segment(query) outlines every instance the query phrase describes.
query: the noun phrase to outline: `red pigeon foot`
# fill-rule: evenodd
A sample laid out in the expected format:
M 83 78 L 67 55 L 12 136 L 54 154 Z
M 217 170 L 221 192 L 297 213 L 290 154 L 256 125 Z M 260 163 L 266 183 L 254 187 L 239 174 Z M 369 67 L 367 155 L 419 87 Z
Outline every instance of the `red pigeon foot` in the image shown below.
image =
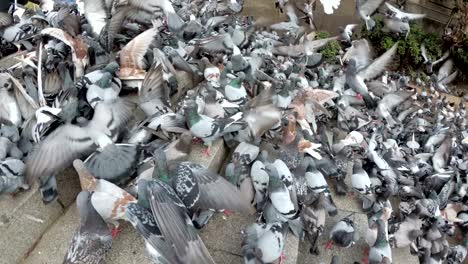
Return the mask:
M 359 100 L 363 100 L 363 96 L 361 94 L 357 94 L 356 96 Z
M 369 261 L 368 260 L 369 250 L 371 250 L 367 247 L 363 249 L 363 254 L 362 261 L 364 264 L 368 264 Z
M 279 264 L 283 264 L 283 263 L 286 258 L 286 257 L 282 252 L 279 259 Z
M 111 234 L 113 238 L 117 237 L 117 235 L 123 230 L 119 229 L 117 228 L 119 227 L 116 227 L 111 230 Z
M 202 151 L 204 156 L 206 157 L 210 157 L 211 155 L 211 149 L 212 148 L 208 147 L 206 148 Z
M 227 216 L 231 216 L 234 212 L 230 210 L 225 210 L 224 209 L 223 214 Z
M 326 249 L 329 250 L 332 248 L 333 244 L 333 240 L 330 240 L 326 245 Z

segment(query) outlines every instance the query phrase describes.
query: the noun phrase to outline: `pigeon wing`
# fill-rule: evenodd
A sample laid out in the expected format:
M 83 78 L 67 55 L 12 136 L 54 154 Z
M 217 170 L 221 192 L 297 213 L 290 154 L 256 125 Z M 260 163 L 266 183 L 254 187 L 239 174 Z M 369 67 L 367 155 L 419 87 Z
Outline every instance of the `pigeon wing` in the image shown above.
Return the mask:
M 97 147 L 94 142 L 93 138 L 88 135 L 88 129 L 69 124 L 66 124 L 58 128 L 42 141 L 39 144 L 27 158 L 26 167 L 26 179 L 29 185 L 36 179 L 44 180 L 60 171 L 71 165 L 74 160 L 86 155 L 89 155 Z
M 352 42 L 352 45 L 345 54 L 342 58 L 342 61 L 345 62 L 350 59 L 352 58 L 356 60 L 356 66 L 357 70 L 365 68 L 370 62 L 371 58 L 371 49 L 369 44 L 366 39 L 362 39 L 360 40 L 356 40 Z
M 174 196 L 169 196 L 165 188 L 160 185 L 155 181 L 154 184 L 150 185 L 150 203 L 155 219 L 158 224 L 165 239 L 171 242 L 175 249 L 177 254 L 181 259 L 182 263 L 193 263 L 197 264 L 210 263 L 214 263 L 213 259 L 202 241 L 198 235 L 191 221 L 186 212 L 186 208 L 176 205 L 174 201 L 172 200 Z
M 92 28 L 93 32 L 95 36 L 99 36 L 105 27 L 107 23 L 107 9 L 105 4 L 103 0 L 84 0 L 84 8 L 86 20 L 88 21 Z
M 238 189 L 224 178 L 198 164 L 187 162 L 183 162 L 181 166 L 187 166 L 196 180 L 199 186 L 199 191 L 200 195 L 197 204 L 200 208 L 220 210 L 227 209 L 235 211 L 248 212 L 250 205 L 248 201 L 246 201 Z
M 99 42 L 109 51 L 111 51 L 113 46 L 114 40 L 116 36 L 119 32 L 121 28 L 123 22 L 127 16 L 130 11 L 132 11 L 130 7 L 125 7 L 118 9 L 116 13 L 112 15 L 112 16 L 107 22 L 104 28 L 100 31 L 99 38 Z
M 440 59 L 437 60 L 432 64 L 435 65 L 445 60 L 449 57 L 450 53 L 450 52 L 451 51 L 447 50 Z
M 450 83 L 455 80 L 458 74 L 458 71 L 456 71 L 454 72 L 442 80 L 441 79 L 440 84 L 445 85 Z
M 363 4 L 359 6 L 358 7 L 359 13 L 364 17 L 372 15 L 377 9 L 384 1 L 385 0 L 368 0 Z M 358 3 L 360 2 L 358 1 L 357 1 Z
M 153 65 L 150 69 L 146 74 L 141 87 L 139 94 L 139 103 L 153 102 L 157 101 L 161 106 L 170 107 L 169 98 L 169 92 L 165 84 L 163 77 L 163 65 L 159 63 Z
M 385 4 L 389 10 L 390 9 L 392 12 L 396 13 L 396 17 L 399 19 L 407 18 L 408 20 L 412 20 L 424 18 L 427 15 L 423 14 L 409 13 L 404 12 L 393 6 L 387 2 L 385 2 Z
M 365 80 L 369 80 L 374 78 L 378 76 L 386 67 L 390 62 L 392 60 L 393 56 L 396 52 L 399 43 L 395 43 L 393 46 L 378 58 L 373 61 L 368 67 L 358 73 L 358 74 L 361 78 Z
M 143 58 L 147 51 L 154 38 L 159 31 L 155 28 L 150 28 L 140 34 L 131 41 L 121 50 L 120 57 L 120 62 L 121 68 L 140 69 L 144 69 L 145 65 Z
M 451 60 L 448 60 L 443 64 L 439 70 L 437 77 L 437 80 L 440 81 L 441 81 L 450 75 L 451 72 L 453 67 L 453 60 L 449 59 Z
M 427 61 L 428 61 L 427 51 L 426 50 L 424 42 L 422 45 L 421 43 L 421 54 L 424 60 Z

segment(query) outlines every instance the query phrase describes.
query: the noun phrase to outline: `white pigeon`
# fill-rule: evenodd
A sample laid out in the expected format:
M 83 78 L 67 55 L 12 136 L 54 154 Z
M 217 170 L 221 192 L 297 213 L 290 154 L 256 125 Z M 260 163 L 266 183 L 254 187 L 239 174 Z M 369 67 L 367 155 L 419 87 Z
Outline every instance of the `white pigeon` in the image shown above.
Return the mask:
M 323 5 L 324 11 L 327 14 L 333 14 L 335 9 L 339 9 L 338 8 L 341 2 L 341 0 L 320 0 L 321 4 Z

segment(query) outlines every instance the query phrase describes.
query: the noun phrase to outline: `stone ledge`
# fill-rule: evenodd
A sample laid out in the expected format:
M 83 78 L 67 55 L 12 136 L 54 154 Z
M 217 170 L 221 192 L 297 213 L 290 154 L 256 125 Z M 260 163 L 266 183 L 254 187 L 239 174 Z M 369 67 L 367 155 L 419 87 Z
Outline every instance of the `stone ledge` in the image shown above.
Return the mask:
M 43 235 L 53 224 L 58 219 L 63 215 L 64 209 L 56 200 L 48 205 L 44 205 L 42 201 L 41 196 L 36 186 L 32 186 L 31 190 L 21 193 L 14 197 L 2 197 L 0 204 L 1 220 L 0 229 L 0 248 L 6 249 L 2 255 L 2 260 L 5 263 L 17 263 L 24 259 L 34 248 Z M 74 172 L 69 170 L 66 170 L 57 177 L 57 182 L 60 198 L 65 207 L 71 206 L 79 190 L 79 183 L 78 178 Z

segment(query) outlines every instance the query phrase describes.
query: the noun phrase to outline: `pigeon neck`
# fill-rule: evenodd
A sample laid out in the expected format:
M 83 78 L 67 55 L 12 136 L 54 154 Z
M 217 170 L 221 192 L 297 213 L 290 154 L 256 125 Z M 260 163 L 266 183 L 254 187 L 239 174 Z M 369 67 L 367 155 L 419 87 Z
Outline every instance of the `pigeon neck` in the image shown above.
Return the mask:
M 195 126 L 194 125 L 201 120 L 201 116 L 198 113 L 196 109 L 197 108 L 189 108 L 191 109 L 187 109 L 186 113 L 187 117 L 187 120 L 189 127 Z
M 383 220 L 379 219 L 376 221 L 378 232 L 377 231 L 377 236 L 376 243 L 375 241 L 377 247 L 384 247 L 387 242 L 385 226 Z
M 155 160 L 156 163 L 154 168 L 153 175 L 153 179 L 161 179 L 163 182 L 168 183 L 170 179 L 169 174 L 167 167 L 167 164 L 165 158 L 163 158 L 157 157 Z

